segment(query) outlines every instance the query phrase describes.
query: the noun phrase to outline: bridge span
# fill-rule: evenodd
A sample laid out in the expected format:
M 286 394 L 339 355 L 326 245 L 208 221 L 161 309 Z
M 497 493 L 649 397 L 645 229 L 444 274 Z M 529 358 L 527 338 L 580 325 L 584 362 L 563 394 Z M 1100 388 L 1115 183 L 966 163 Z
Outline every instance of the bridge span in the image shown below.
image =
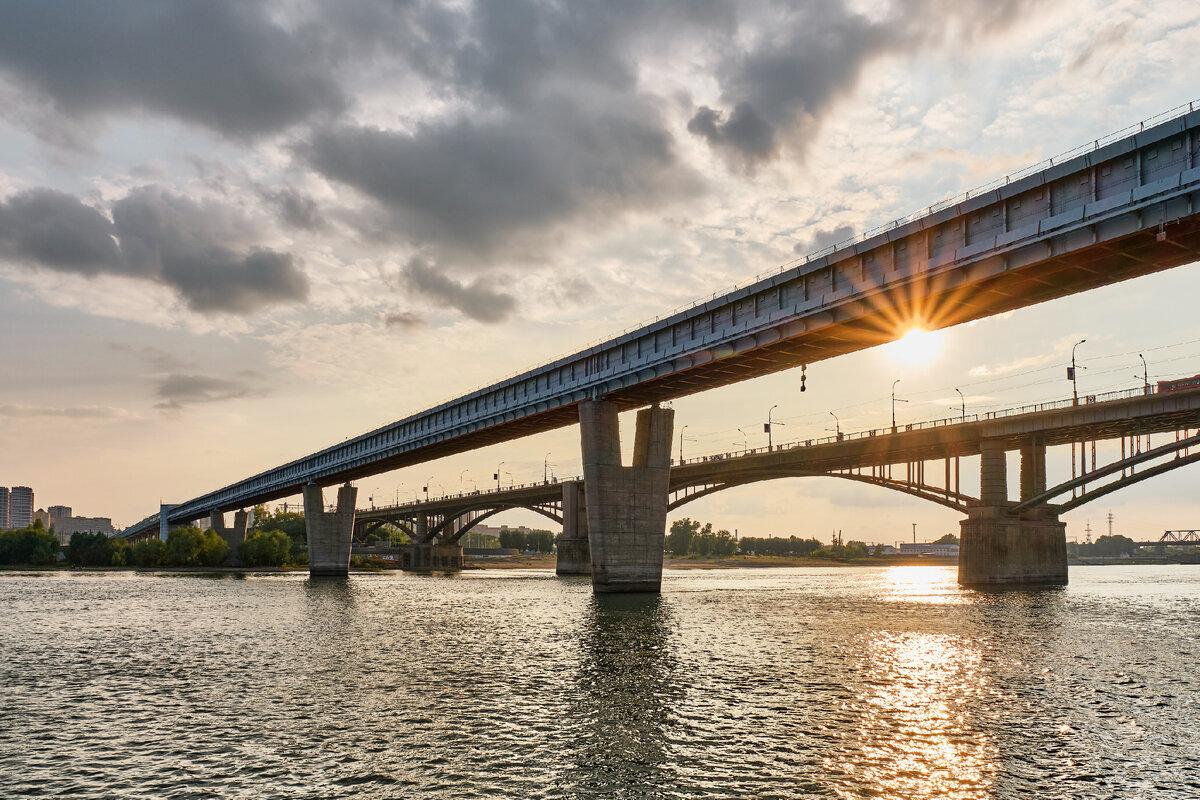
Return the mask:
M 760 481 L 794 477 L 836 477 L 892 489 L 949 507 L 965 515 L 964 530 L 997 509 L 1017 521 L 1033 518 L 1056 527 L 1058 515 L 1118 490 L 1200 460 L 1200 390 L 1164 392 L 1138 389 L 1075 401 L 1070 399 L 978 415 L 941 419 L 902 426 L 896 430 L 878 429 L 693 458 L 670 466 L 668 510 L 723 490 Z M 461 566 L 460 540 L 477 524 L 502 511 L 518 508 L 533 510 L 561 525 L 559 574 L 587 574 L 590 569 L 585 483 L 582 477 L 452 495 L 356 511 L 355 538 L 360 539 L 387 523 L 407 532 L 415 543 L 405 563 L 416 568 L 455 568 Z M 1051 487 L 1046 486 L 1046 447 L 1120 439 L 1122 456 L 1108 465 L 1093 463 L 1081 475 Z M 972 496 L 961 490 L 961 457 L 988 455 L 981 463 L 981 496 Z M 1009 500 L 1005 452 L 1019 453 L 1021 474 L 1016 500 Z M 1152 448 L 1142 444 L 1142 436 L 1175 432 L 1175 440 Z
M 592 575 L 597 591 L 656 590 L 658 583 L 638 563 L 654 556 L 665 522 L 672 412 L 657 403 L 895 340 L 910 327 L 941 328 L 1200 260 L 1200 111 L 1187 107 L 1171 118 L 1097 141 L 1066 157 L 934 206 L 861 239 L 808 257 L 721 296 L 715 296 L 601 343 L 196 498 L 163 509 L 127 530 L 133 536 L 303 492 L 320 530 L 338 531 L 345 514 L 353 515 L 353 488 L 342 487 L 338 515 L 325 518 L 319 488 L 580 422 L 593 556 L 610 552 L 615 561 Z M 634 467 L 621 467 L 616 414 L 640 406 Z M 313 574 L 345 574 L 349 546 L 330 549 L 332 562 L 312 565 Z

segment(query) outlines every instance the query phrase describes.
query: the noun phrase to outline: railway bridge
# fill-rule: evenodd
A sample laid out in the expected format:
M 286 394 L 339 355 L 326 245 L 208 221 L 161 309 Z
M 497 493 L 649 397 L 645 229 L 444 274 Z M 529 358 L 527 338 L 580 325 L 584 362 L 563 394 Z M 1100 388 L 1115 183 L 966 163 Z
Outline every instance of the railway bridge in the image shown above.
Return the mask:
M 355 479 L 570 425 L 580 425 L 593 586 L 596 591 L 657 591 L 671 474 L 669 452 L 674 411 L 660 405 L 672 399 L 849 353 L 896 339 L 910 328 L 939 329 L 1200 260 L 1200 111 L 1189 105 L 972 192 L 941 202 L 860 237 L 790 263 L 723 294 L 718 294 L 574 353 L 186 501 L 167 506 L 126 530 L 128 536 L 165 535 L 170 526 L 207 518 L 224 530 L 224 513 L 303 493 L 313 575 L 346 575 L 354 517 Z M 964 532 L 988 557 L 1002 561 L 1015 551 L 1006 544 L 1015 523 L 979 512 Z M 616 414 L 639 408 L 633 466 L 621 465 Z M 1020 524 L 1039 542 L 1050 529 L 1028 507 Z M 336 511 L 326 511 L 321 487 L 339 486 Z M 995 483 L 988 483 L 979 499 L 985 509 L 1000 496 Z M 994 446 L 981 456 L 988 464 L 1004 457 Z

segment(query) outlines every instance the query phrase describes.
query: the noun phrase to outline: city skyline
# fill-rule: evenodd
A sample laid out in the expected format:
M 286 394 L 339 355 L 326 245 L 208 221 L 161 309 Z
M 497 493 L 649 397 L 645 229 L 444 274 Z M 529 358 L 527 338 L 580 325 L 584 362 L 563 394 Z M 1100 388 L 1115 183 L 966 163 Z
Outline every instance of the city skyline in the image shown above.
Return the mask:
M 416 42 L 439 29 L 418 14 L 385 17 L 413 34 L 387 53 L 363 17 L 315 11 L 214 16 L 213 35 L 235 50 L 266 42 L 267 66 L 295 66 L 299 41 L 324 25 L 315 61 L 288 84 L 265 67 L 248 73 L 244 97 L 172 95 L 194 65 L 167 57 L 154 80 L 133 81 L 119 59 L 94 54 L 52 65 L 22 53 L 0 55 L 0 82 L 17 101 L 0 125 L 0 296 L 6 374 L 23 376 L 0 393 L 4 446 L 29 484 L 130 525 L 165 503 L 189 498 L 489 383 L 953 195 L 1195 99 L 1191 75 L 1200 57 L 1200 11 L 1186 3 L 1012 3 L 942 6 L 934 23 L 913 5 L 833 4 L 787 13 L 766 4 L 693 15 L 668 5 L 585 26 L 545 8 L 526 11 L 574 47 L 523 60 L 533 43 L 474 8 L 445 22 L 478 47 L 449 47 L 446 64 L 420 62 Z M 1064 370 L 1079 339 L 1079 391 L 1086 396 L 1200 372 L 1200 331 L 1190 321 L 1198 276 L 1193 265 L 926 336 L 809 366 L 804 395 L 795 370 L 675 401 L 685 456 L 764 445 L 763 423 L 774 404 L 777 442 L 887 426 L 897 378 L 897 420 L 909 422 L 1070 397 Z M 957 530 L 958 514 L 875 488 L 805 478 L 747 487 L 702 500 L 680 512 L 747 535 L 820 535 L 841 528 L 847 540 L 898 541 L 912 522 L 936 536 Z M 359 481 L 359 498 L 410 499 L 428 484 L 449 492 L 490 484 L 498 465 L 516 482 L 579 474 L 578 433 L 566 429 Z M 1110 510 L 1147 530 L 1196 526 L 1200 505 L 1189 499 L 1194 470 L 1183 469 L 1064 516 L 1072 539 Z M 842 60 L 824 72 L 803 54 L 824 37 Z M 31 38 L 63 49 L 71 45 L 30 14 Z M 35 220 L 72 248 L 57 252 L 27 234 Z M 188 20 L 167 14 L 158 23 L 166 40 Z M 1063 453 L 1054 453 L 1051 471 L 1070 469 Z M 500 522 L 538 524 L 514 511 Z M 590 46 L 568 35 L 587 29 Z

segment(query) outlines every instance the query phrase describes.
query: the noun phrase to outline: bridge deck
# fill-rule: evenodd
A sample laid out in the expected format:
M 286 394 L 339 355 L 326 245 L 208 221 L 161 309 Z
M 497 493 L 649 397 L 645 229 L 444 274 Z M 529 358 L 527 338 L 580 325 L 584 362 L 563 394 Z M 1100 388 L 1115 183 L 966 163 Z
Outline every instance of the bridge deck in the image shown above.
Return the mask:
M 911 325 L 940 328 L 1200 260 L 1200 114 L 1197 110 L 1121 138 L 987 191 L 930 209 L 928 213 L 602 343 L 176 506 L 168 513 L 171 523 L 198 518 L 213 510 L 228 510 L 296 494 L 304 483 L 333 484 L 576 423 L 576 405 L 582 399 L 604 397 L 626 409 L 670 399 L 862 349 L 894 339 Z M 154 516 L 132 527 L 138 530 L 158 524 Z

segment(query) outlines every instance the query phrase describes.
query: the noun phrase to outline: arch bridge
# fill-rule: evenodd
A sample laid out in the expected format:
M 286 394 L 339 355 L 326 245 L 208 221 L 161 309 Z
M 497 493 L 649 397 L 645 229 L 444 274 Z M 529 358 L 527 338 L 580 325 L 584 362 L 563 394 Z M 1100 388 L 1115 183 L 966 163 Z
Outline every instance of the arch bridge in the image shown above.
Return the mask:
M 1039 545 L 1049 549 L 1055 572 L 1040 576 L 1048 580 L 1065 571 L 1065 539 L 1059 515 L 1121 489 L 1200 460 L 1200 390 L 1157 392 L 1147 388 L 1076 400 L 1068 400 L 962 418 L 941 420 L 700 457 L 671 465 L 667 486 L 668 511 L 733 487 L 782 478 L 826 476 L 879 486 L 939 504 L 963 514 L 964 543 L 975 526 L 987 525 L 1011 530 L 1010 545 L 1028 550 Z M 476 524 L 513 507 L 532 510 L 561 525 L 559 573 L 585 572 L 590 567 L 585 482 L 579 478 L 461 494 L 357 512 L 356 531 L 361 538 L 386 523 L 406 531 L 414 542 L 413 566 L 434 568 L 461 565 L 460 539 Z M 1078 474 L 1051 487 L 1046 484 L 1046 449 L 1068 444 L 1082 456 Z M 961 458 L 980 455 L 980 492 L 974 497 L 961 489 Z M 1017 500 L 1009 500 L 1006 452 L 1020 453 L 1020 483 Z M 1103 465 L 1096 460 L 1096 442 L 1120 441 L 1120 457 Z M 1041 561 L 1034 552 L 1017 574 L 992 576 L 1021 578 Z M 1150 434 L 1173 434 L 1173 438 L 1151 447 Z M 967 566 L 973 554 L 965 546 Z

